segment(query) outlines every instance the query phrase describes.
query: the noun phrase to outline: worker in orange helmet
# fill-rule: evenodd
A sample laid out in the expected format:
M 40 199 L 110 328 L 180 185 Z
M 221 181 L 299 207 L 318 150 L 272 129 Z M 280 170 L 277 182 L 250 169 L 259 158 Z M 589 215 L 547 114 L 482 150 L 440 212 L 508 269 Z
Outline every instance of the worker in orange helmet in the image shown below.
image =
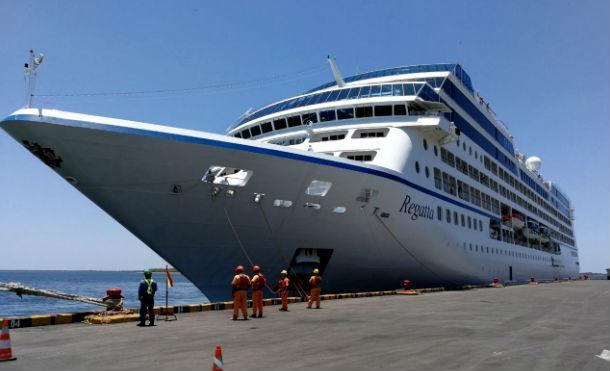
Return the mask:
M 281 306 L 280 311 L 288 311 L 288 296 L 290 284 L 290 280 L 287 276 L 288 274 L 286 270 L 282 270 L 280 274 L 280 279 L 278 283 L 277 288 L 279 291 L 281 299 Z
M 322 279 L 320 275 L 319 269 L 313 269 L 313 275 L 310 277 L 308 282 L 310 286 L 310 295 L 308 300 L 307 309 L 311 309 L 313 303 L 316 302 L 316 309 L 320 309 L 320 300 L 321 288 L 320 286 Z
M 253 268 L 253 272 L 254 274 L 251 280 L 252 286 L 252 299 L 253 303 L 252 307 L 253 309 L 252 318 L 263 318 L 263 289 L 267 280 L 261 272 L 261 268 L 256 264 Z
M 237 320 L 240 309 L 241 310 L 244 320 L 248 320 L 247 301 L 247 294 L 248 290 L 251 285 L 250 278 L 244 273 L 244 269 L 241 265 L 236 267 L 235 272 L 236 273 L 232 281 L 233 307 L 233 320 Z

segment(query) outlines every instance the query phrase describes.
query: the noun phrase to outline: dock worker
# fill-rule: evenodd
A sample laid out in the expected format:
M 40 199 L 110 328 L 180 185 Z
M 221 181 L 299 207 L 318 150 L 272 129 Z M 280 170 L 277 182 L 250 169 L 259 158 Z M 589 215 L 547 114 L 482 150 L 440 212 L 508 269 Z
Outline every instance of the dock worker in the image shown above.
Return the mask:
M 237 321 L 238 317 L 239 311 L 241 311 L 244 320 L 248 320 L 247 301 L 247 292 L 251 285 L 251 282 L 248 276 L 244 272 L 244 267 L 240 265 L 236 267 L 235 272 L 236 273 L 232 281 L 233 307 L 233 315 L 232 319 Z
M 146 316 L 148 313 L 149 325 L 154 326 L 155 317 L 154 308 L 154 297 L 157 290 L 157 283 L 153 281 L 152 276 L 152 272 L 149 268 L 143 271 L 145 279 L 140 282 L 138 293 L 138 297 L 141 304 L 140 307 L 140 320 L 138 326 L 142 327 L 145 326 L 145 322 Z
M 277 286 L 280 294 L 281 300 L 281 306 L 280 311 L 288 311 L 288 296 L 290 285 L 290 279 L 288 278 L 288 274 L 286 270 L 282 270 L 280 274 L 280 279 Z
M 253 272 L 254 274 L 251 280 L 252 288 L 252 295 L 253 307 L 252 318 L 263 318 L 263 290 L 265 286 L 266 280 L 265 276 L 261 273 L 261 269 L 257 264 L 253 268 Z
M 311 309 L 314 301 L 316 305 L 316 309 L 320 309 L 320 301 L 321 287 L 320 287 L 322 279 L 320 275 L 319 269 L 313 269 L 313 275 L 310 277 L 308 282 L 310 287 L 310 295 L 308 300 L 307 309 Z

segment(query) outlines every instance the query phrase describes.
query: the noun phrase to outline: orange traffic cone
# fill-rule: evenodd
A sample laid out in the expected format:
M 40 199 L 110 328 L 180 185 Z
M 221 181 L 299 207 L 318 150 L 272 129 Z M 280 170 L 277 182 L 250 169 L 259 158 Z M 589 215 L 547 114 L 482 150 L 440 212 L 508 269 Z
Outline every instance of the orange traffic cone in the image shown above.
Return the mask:
M 2 328 L 0 336 L 0 362 L 5 361 L 9 361 L 16 360 L 16 358 L 12 356 L 12 350 L 10 341 L 9 324 L 8 320 L 2 320 Z
M 221 371 L 223 370 L 222 351 L 221 346 L 217 345 L 215 349 L 214 357 L 213 358 L 213 362 L 211 370 L 214 371 Z

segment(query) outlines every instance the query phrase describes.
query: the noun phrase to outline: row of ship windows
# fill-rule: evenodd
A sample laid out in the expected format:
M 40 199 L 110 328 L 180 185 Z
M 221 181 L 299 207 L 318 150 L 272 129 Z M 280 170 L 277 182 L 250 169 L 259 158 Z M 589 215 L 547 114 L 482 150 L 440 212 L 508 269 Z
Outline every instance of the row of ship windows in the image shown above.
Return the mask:
M 463 214 L 459 214 L 455 211 L 452 213 L 450 209 L 445 209 L 445 220 L 448 224 L 452 222 L 452 216 L 453 215 L 453 223 L 459 226 L 461 221 L 461 227 L 467 227 L 476 231 L 483 231 L 483 225 L 482 221 L 473 217 L 467 216 Z M 437 219 L 442 222 L 443 216 L 443 210 L 441 206 L 437 206 Z
M 309 137 L 309 142 L 315 142 L 336 141 L 345 139 L 347 134 L 346 130 L 336 132 L 319 134 L 313 135 Z M 359 139 L 378 138 L 385 137 L 388 131 L 387 129 L 381 130 L 368 130 L 356 130 L 352 136 L 352 139 Z M 294 145 L 303 143 L 308 138 L 305 136 L 298 136 L 300 137 L 284 138 L 280 138 L 269 141 L 273 144 L 284 145 Z
M 573 232 L 527 201 L 518 195 L 501 185 L 497 182 L 456 156 L 451 152 L 441 147 L 441 159 L 448 165 L 457 169 L 482 184 L 523 207 L 541 217 L 558 228 L 564 233 L 573 236 Z M 486 156 L 481 156 L 485 167 L 489 171 L 493 174 L 498 176 L 507 184 L 518 190 L 543 206 L 566 224 L 571 225 L 570 221 L 554 209 L 528 188 Z
M 441 172 L 438 168 L 434 168 L 434 173 L 435 187 L 461 199 L 492 212 L 497 215 L 502 215 L 500 207 L 502 205 L 502 213 L 508 214 L 508 206 L 500 203 L 500 201 L 464 182 L 444 172 Z M 491 179 L 471 166 L 466 164 L 458 170 L 492 189 L 494 189 L 490 184 Z M 551 229 L 549 234 L 555 238 L 569 244 L 574 244 L 574 240 L 566 236 Z M 527 202 L 515 194 L 517 198 L 516 203 L 521 205 Z M 515 210 L 516 214 L 523 214 Z M 416 171 L 418 166 L 416 165 Z
M 280 118 L 245 129 L 238 133 L 234 134 L 235 137 L 247 139 L 253 137 L 273 131 L 321 122 L 359 118 L 391 116 L 406 116 L 408 112 L 406 104 L 398 104 L 396 105 L 385 105 L 367 106 L 349 107 L 332 110 L 326 110 L 318 112 L 311 112 L 300 115 Z M 411 114 L 423 114 L 419 111 L 412 111 Z
M 439 98 L 435 90 L 425 83 L 419 82 L 413 83 L 406 83 L 375 85 L 338 89 L 328 91 L 320 93 L 294 98 L 280 102 L 259 110 L 247 116 L 240 121 L 238 125 L 268 115 L 285 110 L 318 104 L 350 99 L 356 99 L 387 96 L 411 96 L 416 95 L 426 101 L 439 101 Z
M 471 242 L 469 245 L 469 250 L 471 251 L 483 253 L 500 255 L 513 257 L 516 258 L 526 259 L 540 261 L 551 261 L 552 257 L 534 255 L 520 252 L 507 250 L 485 246 L 480 246 L 475 244 L 473 250 L 473 245 Z M 467 249 L 467 245 L 465 241 L 463 244 L 463 248 L 466 252 Z
M 447 193 L 458 197 L 463 200 L 485 209 L 497 215 L 502 215 L 500 206 L 502 206 L 502 213 L 506 213 L 509 218 L 508 206 L 500 203 L 500 201 L 466 183 L 435 167 L 434 174 L 435 188 L 444 190 Z M 549 235 L 566 243 L 573 243 L 573 240 L 553 230 L 550 230 Z M 538 247 L 538 243 L 532 243 L 527 239 L 521 239 L 519 244 L 526 244 L 532 247 Z M 500 231 L 499 225 L 494 230 L 495 234 L 490 235 L 493 239 L 499 239 Z M 480 174 L 480 172 L 468 164 L 470 172 L 461 171 L 474 178 L 472 174 L 474 174 L 473 170 Z M 418 165 L 416 162 L 416 172 L 418 169 Z M 521 214 L 515 210 L 515 214 Z M 538 225 L 538 221 L 534 222 Z

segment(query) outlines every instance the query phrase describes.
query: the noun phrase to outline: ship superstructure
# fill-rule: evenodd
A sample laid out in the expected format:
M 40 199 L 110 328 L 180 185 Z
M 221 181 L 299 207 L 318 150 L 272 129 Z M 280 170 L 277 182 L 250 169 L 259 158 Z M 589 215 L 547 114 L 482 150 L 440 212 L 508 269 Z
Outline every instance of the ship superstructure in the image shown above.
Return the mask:
M 343 78 L 332 62 L 335 81 L 294 97 L 276 102 L 244 115 L 225 136 L 70 113 L 33 109 L 19 111 L 3 120 L 1 127 L 187 276 L 212 300 L 229 297 L 226 280 L 235 264 L 262 264 L 272 275 L 287 267 L 296 280 L 316 266 L 323 271 L 327 291 L 352 291 L 395 288 L 406 277 L 421 285 L 453 285 L 487 283 L 495 276 L 506 282 L 574 277 L 579 274 L 578 253 L 573 234 L 573 211 L 568 197 L 553 183 L 542 178 L 539 158 L 524 156 L 515 150 L 511 134 L 472 86 L 471 79 L 459 64 L 419 65 L 387 69 Z

